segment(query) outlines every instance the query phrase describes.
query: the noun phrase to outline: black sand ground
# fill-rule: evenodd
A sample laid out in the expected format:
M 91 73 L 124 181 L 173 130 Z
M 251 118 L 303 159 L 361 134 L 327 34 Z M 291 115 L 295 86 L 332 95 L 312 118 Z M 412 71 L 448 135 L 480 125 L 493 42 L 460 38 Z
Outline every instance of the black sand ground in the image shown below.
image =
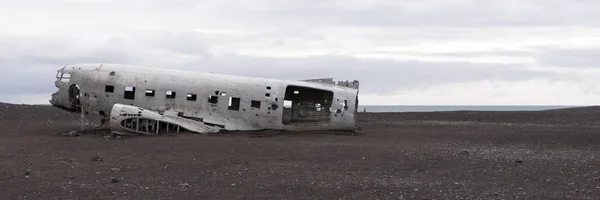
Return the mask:
M 361 113 L 358 117 L 362 133 L 352 136 L 335 134 L 330 132 L 282 134 L 273 131 L 249 133 L 230 133 L 212 136 L 191 134 L 171 136 L 149 136 L 107 140 L 97 130 L 78 137 L 65 137 L 61 133 L 79 129 L 79 116 L 46 106 L 0 104 L 0 199 L 7 199 L 595 199 L 600 198 L 600 108 L 594 107 L 535 112 L 445 112 L 423 113 Z M 271 137 L 255 137 L 267 134 Z

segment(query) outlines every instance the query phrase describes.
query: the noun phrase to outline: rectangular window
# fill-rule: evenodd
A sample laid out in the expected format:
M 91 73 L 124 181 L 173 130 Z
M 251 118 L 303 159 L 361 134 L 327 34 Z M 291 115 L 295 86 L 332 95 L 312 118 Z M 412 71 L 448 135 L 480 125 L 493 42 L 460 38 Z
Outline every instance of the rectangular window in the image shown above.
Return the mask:
M 260 109 L 261 105 L 261 101 L 257 101 L 253 100 L 251 102 L 251 107 Z
M 218 103 L 218 96 L 214 95 L 210 95 L 208 99 L 208 102 L 211 103 L 215 104 Z
M 146 89 L 145 93 L 145 97 L 146 96 L 154 97 L 155 95 L 155 91 L 151 89 Z
M 114 86 L 108 85 L 106 85 L 105 88 L 105 92 L 113 93 L 114 91 Z
M 232 97 L 230 97 L 229 100 L 229 108 L 227 109 L 231 110 L 234 110 L 238 111 L 240 107 L 240 98 Z
M 135 96 L 135 87 L 130 86 L 126 86 L 124 90 L 124 98 L 127 99 L 133 100 Z
M 171 99 L 175 99 L 176 95 L 176 92 L 169 90 L 167 91 L 166 92 L 166 98 Z
M 284 108 L 292 108 L 292 101 L 290 100 L 284 100 Z
M 196 101 L 197 97 L 197 95 L 195 94 L 188 93 L 187 96 L 187 100 L 192 101 Z
M 66 73 L 63 73 L 60 78 L 61 82 L 65 82 L 65 83 L 70 81 L 70 74 Z

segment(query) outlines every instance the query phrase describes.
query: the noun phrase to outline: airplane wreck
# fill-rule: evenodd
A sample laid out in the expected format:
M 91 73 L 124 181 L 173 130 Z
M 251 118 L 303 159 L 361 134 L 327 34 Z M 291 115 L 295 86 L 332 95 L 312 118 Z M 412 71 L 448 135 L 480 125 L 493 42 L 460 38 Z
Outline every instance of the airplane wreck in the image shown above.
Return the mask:
M 134 134 L 149 135 L 179 132 L 214 133 L 223 130 L 282 130 L 295 131 L 318 130 L 354 130 L 356 125 L 355 116 L 358 106 L 359 81 L 340 81 L 336 82 L 332 79 L 282 80 L 177 70 L 117 64 L 78 64 L 62 67 L 57 71 L 55 85 L 59 90 L 52 95 L 50 102 L 53 106 L 72 112 L 80 112 L 83 118 L 91 114 L 103 116 L 102 127 L 110 129 L 113 134 L 128 135 Z

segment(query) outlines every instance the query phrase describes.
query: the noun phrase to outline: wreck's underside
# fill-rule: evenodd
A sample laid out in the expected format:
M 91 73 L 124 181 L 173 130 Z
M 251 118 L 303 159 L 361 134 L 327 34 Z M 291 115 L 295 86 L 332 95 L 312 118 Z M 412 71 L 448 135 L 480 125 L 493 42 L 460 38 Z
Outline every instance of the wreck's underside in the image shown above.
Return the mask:
M 58 70 L 55 84 L 59 90 L 52 95 L 51 105 L 73 112 L 81 112 L 83 117 L 89 114 L 97 114 L 104 117 L 105 127 L 110 128 L 114 134 L 156 134 L 185 131 L 199 133 L 213 133 L 222 130 L 259 130 L 264 129 L 287 130 L 353 130 L 355 126 L 355 114 L 358 104 L 358 81 L 335 82 L 331 79 L 314 79 L 298 81 L 280 80 L 173 70 L 114 64 L 83 64 L 65 67 Z

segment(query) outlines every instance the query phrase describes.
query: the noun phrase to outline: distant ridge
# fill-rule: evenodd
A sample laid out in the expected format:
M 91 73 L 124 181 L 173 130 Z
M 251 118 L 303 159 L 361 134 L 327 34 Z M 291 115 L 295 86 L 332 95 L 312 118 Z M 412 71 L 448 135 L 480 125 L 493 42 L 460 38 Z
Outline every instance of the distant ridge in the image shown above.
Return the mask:
M 0 102 L 0 105 L 14 105 L 19 106 L 17 105 L 33 106 L 52 106 L 52 105 L 48 103 L 46 104 L 20 104 L 14 103 Z
M 366 109 L 366 112 L 445 112 L 468 111 L 535 111 L 570 108 L 586 106 L 588 105 L 396 105 L 392 106 L 380 105 L 375 105 L 371 106 L 365 105 L 359 105 L 359 112 L 364 112 Z
M 583 111 L 587 112 L 592 111 L 600 111 L 600 106 L 596 105 L 592 106 L 583 106 L 568 108 L 562 108 L 545 110 L 543 111 L 547 112 L 579 112 Z

